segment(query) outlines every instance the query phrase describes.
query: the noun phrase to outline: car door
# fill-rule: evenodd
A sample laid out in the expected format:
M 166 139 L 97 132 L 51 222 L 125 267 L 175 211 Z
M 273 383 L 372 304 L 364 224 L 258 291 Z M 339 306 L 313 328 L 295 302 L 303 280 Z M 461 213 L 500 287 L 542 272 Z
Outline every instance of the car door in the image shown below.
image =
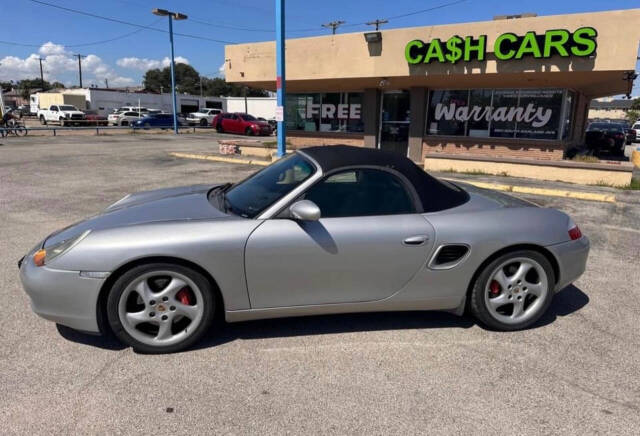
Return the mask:
M 252 308 L 263 308 L 361 302 L 382 300 L 399 291 L 424 266 L 433 248 L 434 230 L 430 223 L 417 211 L 416 198 L 406 182 L 389 170 L 362 168 L 342 171 L 327 176 L 308 190 L 300 199 L 308 199 L 317 204 L 322 212 L 319 221 L 302 222 L 283 217 L 265 220 L 249 237 L 245 250 L 245 269 Z

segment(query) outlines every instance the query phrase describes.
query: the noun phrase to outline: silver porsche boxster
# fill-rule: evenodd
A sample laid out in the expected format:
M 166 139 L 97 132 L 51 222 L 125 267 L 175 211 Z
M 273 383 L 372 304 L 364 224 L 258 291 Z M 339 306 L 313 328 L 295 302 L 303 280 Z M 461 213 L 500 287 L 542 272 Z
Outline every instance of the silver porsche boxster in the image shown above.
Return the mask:
M 217 313 L 230 322 L 267 318 L 371 311 L 444 310 L 461 315 L 467 310 L 484 326 L 502 331 L 531 327 L 547 309 L 556 293 L 584 273 L 590 243 L 568 215 L 503 194 L 435 179 L 406 158 L 393 153 L 347 146 L 305 148 L 273 163 L 240 183 L 165 189 L 127 195 L 96 216 L 70 226 L 47 237 L 19 261 L 20 277 L 36 314 L 68 327 L 94 333 L 113 332 L 120 340 L 145 353 L 175 352 L 193 344 L 209 329 Z

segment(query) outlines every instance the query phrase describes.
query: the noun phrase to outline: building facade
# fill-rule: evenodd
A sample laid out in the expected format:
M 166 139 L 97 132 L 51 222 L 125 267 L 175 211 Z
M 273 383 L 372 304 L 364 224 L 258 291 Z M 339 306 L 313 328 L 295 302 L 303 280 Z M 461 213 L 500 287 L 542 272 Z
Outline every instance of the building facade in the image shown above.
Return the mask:
M 640 9 L 620 11 L 523 18 L 345 34 L 286 40 L 286 122 L 289 141 L 298 146 L 341 143 L 395 150 L 418 161 L 428 154 L 461 154 L 542 159 L 562 159 L 565 150 L 582 142 L 590 101 L 599 97 L 629 93 L 632 87 L 640 34 Z M 226 81 L 275 90 L 275 42 L 226 45 Z

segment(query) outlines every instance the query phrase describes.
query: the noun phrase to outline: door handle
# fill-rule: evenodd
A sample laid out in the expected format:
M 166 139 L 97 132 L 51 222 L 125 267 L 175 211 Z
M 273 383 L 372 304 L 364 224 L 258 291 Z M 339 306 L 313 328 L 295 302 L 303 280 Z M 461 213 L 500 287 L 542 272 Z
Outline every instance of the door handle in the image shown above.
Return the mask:
M 419 235 L 410 237 L 404 239 L 403 244 L 405 245 L 409 245 L 416 246 L 424 244 L 428 239 L 428 236 L 424 235 Z

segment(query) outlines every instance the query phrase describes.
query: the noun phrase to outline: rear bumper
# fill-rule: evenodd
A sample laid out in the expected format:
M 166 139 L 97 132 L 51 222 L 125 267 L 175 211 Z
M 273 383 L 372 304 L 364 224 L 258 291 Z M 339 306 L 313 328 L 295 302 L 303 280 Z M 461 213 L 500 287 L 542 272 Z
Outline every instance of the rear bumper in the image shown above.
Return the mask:
M 30 298 L 32 310 L 38 315 L 43 318 L 75 329 L 93 333 L 100 333 L 97 320 L 97 302 L 99 293 L 105 279 L 98 279 L 81 277 L 79 271 L 56 270 L 46 266 L 36 267 L 30 255 L 26 255 L 20 262 L 20 278 L 26 292 Z
M 557 284 L 555 290 L 559 291 L 579 278 L 585 272 L 590 246 L 590 240 L 584 236 L 577 240 L 554 245 L 546 247 L 555 257 L 559 266 L 559 275 Z

